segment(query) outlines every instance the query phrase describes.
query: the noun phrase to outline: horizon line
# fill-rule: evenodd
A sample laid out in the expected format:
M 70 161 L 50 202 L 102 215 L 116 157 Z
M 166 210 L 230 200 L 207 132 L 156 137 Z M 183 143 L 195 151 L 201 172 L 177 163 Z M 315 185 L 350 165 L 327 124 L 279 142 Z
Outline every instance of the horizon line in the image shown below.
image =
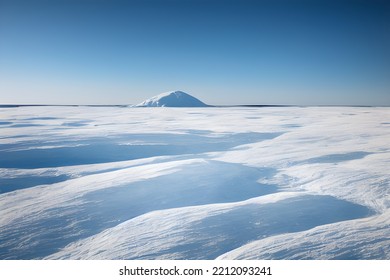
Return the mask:
M 390 107 L 390 105 L 340 105 L 342 104 L 336 105 L 320 105 L 316 104 L 312 105 L 300 105 L 294 104 L 296 105 L 276 104 L 247 104 L 225 105 L 209 105 L 209 103 L 207 107 L 171 107 L 169 106 L 163 108 L 207 108 L 213 107 L 217 108 L 236 107 L 296 107 L 369 107 L 367 108 L 374 107 Z M 138 108 L 162 108 L 164 107 L 138 107 L 133 104 L 0 104 L 0 108 L 6 108 L 29 107 L 87 107 L 117 107 Z

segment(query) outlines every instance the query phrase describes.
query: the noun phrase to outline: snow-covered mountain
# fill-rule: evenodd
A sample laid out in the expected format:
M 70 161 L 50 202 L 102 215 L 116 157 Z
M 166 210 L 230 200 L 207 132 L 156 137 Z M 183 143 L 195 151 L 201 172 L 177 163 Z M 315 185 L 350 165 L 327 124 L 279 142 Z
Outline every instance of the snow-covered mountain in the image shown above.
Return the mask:
M 135 107 L 207 107 L 209 106 L 198 99 L 184 92 L 180 91 L 172 91 L 170 92 L 166 92 L 153 97 L 144 101 Z

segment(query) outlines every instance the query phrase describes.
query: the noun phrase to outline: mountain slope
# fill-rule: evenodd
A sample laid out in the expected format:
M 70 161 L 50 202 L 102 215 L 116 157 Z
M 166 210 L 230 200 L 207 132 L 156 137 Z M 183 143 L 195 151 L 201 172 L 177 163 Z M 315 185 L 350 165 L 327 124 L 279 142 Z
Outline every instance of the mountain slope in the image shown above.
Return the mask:
M 198 99 L 184 92 L 180 91 L 171 91 L 173 92 L 168 92 L 160 94 L 144 101 L 135 107 L 207 107 L 209 106 Z

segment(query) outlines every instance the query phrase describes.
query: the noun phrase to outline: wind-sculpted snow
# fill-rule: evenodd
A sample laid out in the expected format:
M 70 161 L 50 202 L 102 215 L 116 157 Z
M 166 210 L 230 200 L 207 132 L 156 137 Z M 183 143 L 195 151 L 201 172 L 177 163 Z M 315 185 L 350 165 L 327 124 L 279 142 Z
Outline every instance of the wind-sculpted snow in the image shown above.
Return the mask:
M 300 231 L 324 224 L 335 222 L 346 219 L 353 219 L 367 216 L 369 212 L 367 208 L 332 198 L 328 196 L 294 195 L 290 197 L 286 194 L 285 199 L 275 202 L 267 201 L 268 197 L 261 199 L 255 199 L 239 203 L 223 204 L 217 204 L 199 207 L 191 207 L 155 212 L 133 219 L 85 240 L 72 244 L 50 258 L 72 258 L 81 259 L 85 258 L 100 259 L 213 259 L 225 252 L 246 244 L 250 241 L 282 233 Z
M 162 133 L 156 134 L 151 133 L 147 134 L 126 134 L 109 137 L 93 137 L 86 139 L 78 139 L 73 142 L 67 140 L 67 145 L 58 143 L 52 146 L 41 146 L 34 142 L 27 142 L 22 145 L 18 144 L 13 145 L 11 144 L 4 145 L 2 152 L 1 150 L 0 168 L 35 168 L 54 167 L 90 164 L 121 161 L 164 155 L 175 155 L 201 153 L 212 151 L 222 151 L 236 146 L 242 144 L 274 138 L 280 135 L 280 133 L 242 133 L 222 135 L 211 137 L 192 132 L 191 134 L 166 134 Z
M 2 248 L 8 251 L 7 257 L 12 258 L 20 257 L 27 258 L 44 257 L 47 252 L 58 246 L 65 246 L 70 239 L 82 238 L 95 234 L 108 227 L 114 226 L 119 223 L 154 210 L 243 200 L 253 197 L 275 192 L 274 186 L 260 184 L 255 181 L 271 171 L 239 166 L 235 164 L 223 163 L 199 159 L 164 163 L 119 170 L 114 172 L 92 175 L 56 184 L 34 188 L 26 191 L 18 196 L 18 200 L 1 200 L 5 215 L 0 220 L 13 225 L 12 230 L 4 229 L 0 236 L 2 243 Z M 54 242 L 46 238 L 42 238 L 42 229 L 50 225 L 45 231 L 45 235 L 57 236 Z M 15 237 L 13 231 L 22 232 L 30 232 L 29 236 Z M 22 252 L 14 248 L 22 241 L 24 245 Z M 244 176 L 240 183 L 240 188 L 236 188 L 236 181 L 240 176 Z M 30 205 L 31 201 L 40 202 L 40 205 Z M 216 179 L 222 172 L 223 178 Z M 12 192 L 7 195 L 12 198 Z M 51 197 L 54 192 L 57 197 Z M 17 208 L 11 204 L 18 204 Z
M 390 112 L 389 108 L 181 108 L 69 107 L 10 107 L 0 109 L 0 259 L 214 259 L 390 259 L 389 221 L 390 195 L 390 127 L 388 123 Z
M 317 227 L 307 231 L 279 235 L 252 242 L 222 255 L 218 259 L 325 259 L 329 260 L 336 259 L 390 259 L 390 210 L 385 213 L 371 218 L 343 222 Z

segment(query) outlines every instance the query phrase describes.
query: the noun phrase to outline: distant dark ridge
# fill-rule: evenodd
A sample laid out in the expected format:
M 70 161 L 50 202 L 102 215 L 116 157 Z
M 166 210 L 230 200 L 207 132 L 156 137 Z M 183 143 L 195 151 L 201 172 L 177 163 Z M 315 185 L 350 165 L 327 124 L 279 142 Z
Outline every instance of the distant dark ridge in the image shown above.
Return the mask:
M 20 105 L 0 105 L 0 108 L 11 108 L 20 107 Z
M 303 107 L 299 105 L 234 105 L 236 106 L 231 106 L 234 107 Z
M 77 105 L 55 105 L 39 104 L 11 104 L 1 105 L 0 103 L 0 108 L 7 108 L 24 107 L 35 107 L 52 106 L 79 106 Z
M 127 107 L 127 105 L 67 105 L 43 104 L 20 104 L 2 105 L 0 103 L 0 108 L 7 108 L 26 107 Z
M 49 105 L 45 104 L 35 104 L 31 105 L 25 104 L 18 105 L 20 104 L 17 104 L 13 105 L 0 105 L 0 108 L 6 108 L 27 107 L 128 107 L 128 105 L 57 105 L 53 104 Z M 311 107 L 309 106 L 289 105 L 220 105 L 212 106 L 208 105 L 208 107 L 215 107 L 219 108 L 230 107 Z
M 353 107 L 364 108 L 383 107 L 390 107 L 390 106 L 383 105 L 379 106 L 367 105 L 234 105 L 232 106 L 218 106 L 221 107 Z
M 363 108 L 386 107 L 390 107 L 389 105 L 374 106 L 370 105 L 216 105 L 210 106 L 209 107 L 219 108 L 238 107 L 260 108 L 273 107 L 350 107 Z M 0 104 L 0 108 L 6 108 L 29 107 L 129 107 L 129 105 L 66 105 L 44 104 Z

